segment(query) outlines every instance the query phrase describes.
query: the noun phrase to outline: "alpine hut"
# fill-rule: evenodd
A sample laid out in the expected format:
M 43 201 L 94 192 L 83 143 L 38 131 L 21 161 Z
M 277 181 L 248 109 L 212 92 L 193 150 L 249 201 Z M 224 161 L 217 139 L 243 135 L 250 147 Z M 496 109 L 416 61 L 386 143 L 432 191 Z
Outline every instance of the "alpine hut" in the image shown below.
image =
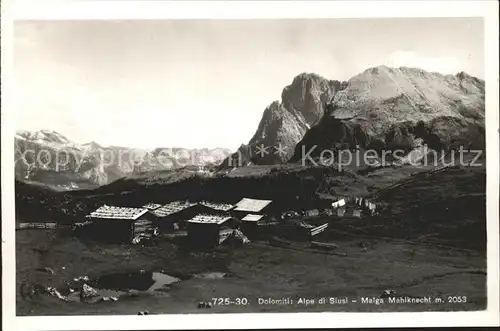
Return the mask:
M 194 246 L 206 248 L 211 248 L 220 244 L 224 238 L 224 234 L 229 235 L 232 231 L 231 227 L 233 224 L 233 217 L 228 216 L 200 214 L 195 216 L 187 221 L 187 228 L 188 240 L 191 245 Z
M 148 222 L 147 214 L 148 210 L 144 208 L 134 208 L 103 205 L 86 216 L 87 219 L 90 223 L 92 235 L 99 238 L 112 240 L 125 241 L 132 240 L 136 234 L 136 224 L 144 224 L 144 222 Z
M 160 231 L 165 232 L 173 230 L 177 227 L 184 227 L 186 221 L 207 208 L 199 205 L 199 204 L 186 201 L 174 201 L 158 208 L 150 211 L 150 212 L 154 217 L 154 221 L 158 226 Z
M 248 237 L 256 237 L 258 234 L 258 227 L 259 221 L 261 221 L 264 217 L 264 215 L 260 214 L 248 214 L 241 219 L 240 228 L 243 233 Z

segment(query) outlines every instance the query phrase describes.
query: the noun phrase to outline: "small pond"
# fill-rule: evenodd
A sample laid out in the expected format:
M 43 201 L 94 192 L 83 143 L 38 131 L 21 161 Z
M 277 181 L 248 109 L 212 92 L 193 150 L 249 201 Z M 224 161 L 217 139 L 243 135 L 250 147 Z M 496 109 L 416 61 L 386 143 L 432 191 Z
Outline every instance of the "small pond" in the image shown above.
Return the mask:
M 163 288 L 163 287 L 180 281 L 178 278 L 159 272 L 132 272 L 130 273 L 117 273 L 105 275 L 98 278 L 93 282 L 94 287 L 98 289 L 103 289 L 121 291 L 137 290 L 140 291 L 154 291 Z

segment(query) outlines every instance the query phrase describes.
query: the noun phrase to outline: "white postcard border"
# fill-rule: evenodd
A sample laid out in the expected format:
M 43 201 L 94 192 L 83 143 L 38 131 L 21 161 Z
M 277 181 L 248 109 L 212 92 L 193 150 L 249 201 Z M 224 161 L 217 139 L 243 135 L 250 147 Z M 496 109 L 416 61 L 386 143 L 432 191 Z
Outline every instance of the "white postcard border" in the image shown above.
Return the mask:
M 1 125 L 2 145 L 1 153 L 2 205 L 3 320 L 5 330 L 41 330 L 164 329 L 291 328 L 428 326 L 479 326 L 498 325 L 499 307 L 499 247 L 498 243 L 499 223 L 499 160 L 498 31 L 498 1 L 355 1 L 351 2 L 335 1 L 254 1 L 250 2 L 232 1 L 174 1 L 82 1 L 12 0 L 2 2 L 2 121 Z M 487 165 L 487 223 L 488 239 L 487 246 L 488 262 L 487 266 L 488 306 L 486 311 L 472 312 L 375 313 L 313 313 L 215 314 L 127 316 L 107 316 L 15 317 L 15 292 L 14 189 L 13 148 L 14 125 L 9 114 L 12 104 L 12 23 L 14 19 L 136 19 L 197 18 L 240 19 L 263 18 L 335 18 L 358 18 L 381 17 L 391 18 L 416 17 L 485 17 L 485 53 Z

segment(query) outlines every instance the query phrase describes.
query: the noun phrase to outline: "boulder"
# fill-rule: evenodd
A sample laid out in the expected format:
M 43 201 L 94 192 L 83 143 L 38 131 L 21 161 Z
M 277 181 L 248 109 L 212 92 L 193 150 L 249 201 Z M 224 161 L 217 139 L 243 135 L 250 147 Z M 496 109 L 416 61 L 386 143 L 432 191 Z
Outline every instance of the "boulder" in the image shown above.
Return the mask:
M 52 287 L 46 287 L 46 292 L 50 295 L 66 302 L 67 298 L 61 294 L 58 290 Z
M 224 242 L 225 244 L 232 245 L 241 245 L 250 243 L 250 241 L 240 230 L 234 229 Z
M 73 279 L 74 282 L 85 281 L 89 281 L 89 277 L 87 276 L 82 276 L 74 278 Z
M 99 296 L 99 294 L 97 290 L 86 284 L 83 284 L 80 293 L 80 298 L 82 301 L 86 301 L 86 300 L 94 297 Z

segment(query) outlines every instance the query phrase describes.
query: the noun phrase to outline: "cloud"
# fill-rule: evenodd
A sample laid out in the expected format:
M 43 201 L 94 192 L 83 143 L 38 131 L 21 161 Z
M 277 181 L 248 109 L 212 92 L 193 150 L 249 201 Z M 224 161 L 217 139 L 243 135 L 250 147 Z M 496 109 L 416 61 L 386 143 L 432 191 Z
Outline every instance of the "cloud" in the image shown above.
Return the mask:
M 414 67 L 433 72 L 437 72 L 445 74 L 455 74 L 463 70 L 463 66 L 457 57 L 449 56 L 429 57 L 423 56 L 415 52 L 409 51 L 396 51 L 389 56 L 387 65 L 393 67 Z

